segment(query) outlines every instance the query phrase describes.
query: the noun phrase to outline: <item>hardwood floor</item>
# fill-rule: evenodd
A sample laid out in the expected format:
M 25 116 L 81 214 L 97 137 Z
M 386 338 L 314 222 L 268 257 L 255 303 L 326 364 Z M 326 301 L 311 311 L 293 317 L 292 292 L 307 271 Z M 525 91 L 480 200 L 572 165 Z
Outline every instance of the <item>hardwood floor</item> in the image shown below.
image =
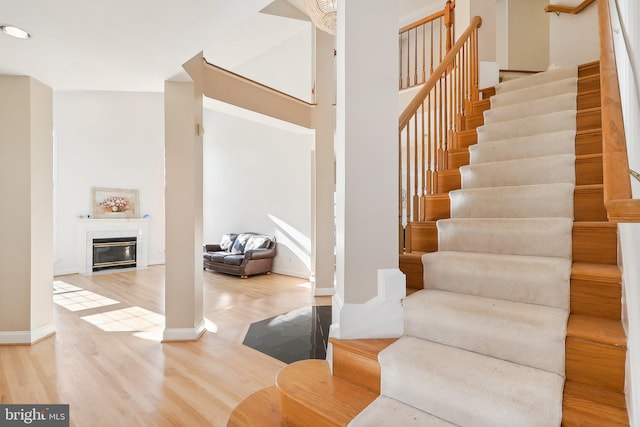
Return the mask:
M 274 383 L 276 374 L 286 364 L 243 345 L 242 341 L 249 324 L 308 304 L 330 304 L 330 297 L 313 298 L 303 279 L 273 274 L 243 279 L 204 271 L 204 310 L 208 331 L 198 342 L 178 343 L 159 343 L 163 327 L 164 297 L 164 266 L 154 266 L 143 270 L 87 276 L 73 275 L 56 277 L 59 293 L 55 295 L 54 314 L 57 334 L 31 346 L 0 346 L 0 403 L 70 403 L 71 426 L 225 426 L 232 409 L 251 393 Z

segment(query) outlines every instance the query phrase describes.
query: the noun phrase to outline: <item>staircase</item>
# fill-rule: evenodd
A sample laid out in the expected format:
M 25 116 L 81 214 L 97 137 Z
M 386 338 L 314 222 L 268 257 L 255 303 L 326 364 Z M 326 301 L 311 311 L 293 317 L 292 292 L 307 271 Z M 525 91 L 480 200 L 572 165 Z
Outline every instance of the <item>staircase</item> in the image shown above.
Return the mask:
M 244 425 L 259 413 L 260 425 L 335 426 L 418 425 L 422 426 L 479 425 L 629 426 L 624 397 L 626 339 L 621 324 L 621 277 L 617 262 L 617 227 L 607 221 L 602 199 L 602 158 L 600 141 L 598 63 L 579 66 L 573 98 L 578 110 L 573 112 L 574 129 L 551 117 L 566 116 L 567 94 L 555 95 L 552 103 L 529 99 L 524 108 L 515 108 L 521 97 L 506 109 L 485 99 L 473 103 L 473 114 L 466 118 L 468 128 L 488 122 L 478 130 L 465 130 L 459 139 L 467 145 L 449 153 L 450 170 L 440 175 L 439 193 L 432 196 L 429 220 L 410 224 L 408 242 L 414 251 L 401 255 L 401 264 L 414 293 L 405 300 L 406 335 L 399 340 L 333 340 L 333 375 L 326 361 L 302 361 L 288 366 L 279 373 L 276 385 L 252 395 L 235 410 L 228 425 Z M 504 132 L 506 122 L 522 120 L 521 114 L 534 115 L 526 121 L 548 124 L 552 131 L 531 135 L 519 125 L 515 135 Z
M 570 308 L 565 351 L 566 378 L 562 416 L 562 423 L 567 426 L 596 425 L 628 425 L 624 396 L 624 374 L 626 347 L 626 338 L 620 322 L 621 306 L 621 277 L 617 262 L 617 244 L 616 225 L 607 222 L 602 193 L 602 147 L 599 115 L 600 111 L 599 73 L 598 62 L 579 67 L 576 125 L 577 131 L 574 138 L 561 129 L 553 137 L 539 140 L 534 149 L 555 156 L 547 158 L 547 163 L 558 168 L 562 159 L 557 155 L 566 151 L 569 145 L 575 145 L 575 190 L 571 256 L 573 261 L 570 272 Z M 448 246 L 439 249 L 449 250 L 451 235 L 449 220 L 443 221 L 446 225 L 436 227 L 435 220 L 448 217 L 449 194 L 440 194 L 433 197 L 440 204 L 428 222 L 412 224 L 408 228 L 407 246 L 414 250 L 401 256 L 401 267 L 408 278 L 408 286 L 422 290 L 423 276 L 421 259 L 424 253 L 438 251 L 438 231 L 446 234 L 439 239 Z M 500 150 L 501 142 L 485 142 L 474 146 L 479 138 L 475 131 L 465 131 L 461 138 L 468 147 L 450 153 L 449 162 L 452 169 L 463 165 L 470 160 L 478 166 L 463 167 L 462 176 L 482 171 L 482 165 L 492 161 L 501 161 L 503 170 L 514 167 L 511 159 L 533 154 L 526 143 L 527 137 L 521 138 L 507 151 Z M 485 117 L 479 113 L 489 108 L 488 99 L 474 103 L 474 113 L 466 122 L 477 126 L 483 123 Z M 441 188 L 448 190 L 459 188 L 460 173 L 456 170 L 444 175 L 448 178 Z M 431 260 L 444 258 L 441 253 L 434 256 L 427 256 L 425 264 L 428 269 L 444 270 Z M 499 119 L 501 114 L 511 114 L 506 110 L 498 108 L 486 114 L 489 120 Z M 545 230 L 536 231 L 524 237 L 534 244 L 534 239 L 543 235 Z M 469 239 L 469 229 L 458 236 L 459 240 Z M 555 109 L 562 109 L 562 99 L 556 97 Z M 520 162 L 519 167 L 526 168 L 528 162 Z M 489 231 L 489 236 L 497 236 L 496 230 Z M 519 269 L 515 276 L 521 277 L 524 271 Z M 477 281 L 472 274 L 466 280 Z M 535 112 L 535 103 L 528 103 Z M 505 241 L 501 236 L 499 244 L 503 245 Z

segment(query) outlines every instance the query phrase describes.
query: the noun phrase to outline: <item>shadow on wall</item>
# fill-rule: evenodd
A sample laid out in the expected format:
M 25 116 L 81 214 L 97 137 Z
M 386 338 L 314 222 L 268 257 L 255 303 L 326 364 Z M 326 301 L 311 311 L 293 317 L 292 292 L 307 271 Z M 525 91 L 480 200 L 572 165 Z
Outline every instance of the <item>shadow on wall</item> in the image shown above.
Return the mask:
M 268 214 L 268 218 L 275 224 L 276 229 L 275 236 L 279 247 L 279 251 L 276 263 L 281 254 L 285 256 L 280 259 L 284 270 L 290 270 L 293 263 L 290 255 L 287 259 L 286 253 L 280 250 L 284 246 L 289 254 L 295 256 L 299 262 L 306 268 L 309 273 L 311 268 L 311 243 L 310 238 L 283 220 L 273 215 Z

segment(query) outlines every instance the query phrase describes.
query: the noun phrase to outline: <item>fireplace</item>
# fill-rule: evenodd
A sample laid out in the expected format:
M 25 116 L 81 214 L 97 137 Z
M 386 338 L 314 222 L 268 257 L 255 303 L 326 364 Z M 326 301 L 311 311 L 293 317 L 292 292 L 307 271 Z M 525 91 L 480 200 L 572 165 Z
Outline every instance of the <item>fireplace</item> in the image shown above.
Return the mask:
M 109 238 L 99 238 L 93 239 L 93 244 L 92 271 L 98 271 L 107 269 L 136 267 L 137 243 L 137 238 L 135 237 Z
M 135 254 L 135 264 L 123 265 L 116 266 L 119 268 L 135 268 L 139 269 L 148 267 L 149 257 L 148 251 L 149 227 L 149 219 L 137 218 L 102 219 L 85 219 L 78 219 L 78 272 L 81 274 L 91 274 L 95 271 L 93 265 L 94 249 L 93 245 L 95 240 L 105 239 L 111 241 L 118 239 L 122 241 L 136 241 L 135 249 L 131 248 L 129 251 L 129 255 Z

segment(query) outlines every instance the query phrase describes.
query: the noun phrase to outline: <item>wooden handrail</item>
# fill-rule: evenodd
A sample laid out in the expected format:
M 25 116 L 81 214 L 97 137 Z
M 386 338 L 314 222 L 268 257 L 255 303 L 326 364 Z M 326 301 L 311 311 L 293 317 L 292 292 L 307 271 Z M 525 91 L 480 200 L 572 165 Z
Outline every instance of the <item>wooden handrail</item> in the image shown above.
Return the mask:
M 443 59 L 439 66 L 435 69 L 429 79 L 403 111 L 400 115 L 399 120 L 399 131 L 406 127 L 412 117 L 425 100 L 427 96 L 436 85 L 442 75 L 453 62 L 455 57 L 465 43 L 467 39 L 475 30 L 481 26 L 482 22 L 481 17 L 477 16 L 472 19 L 469 26 L 452 48 Z
M 432 14 L 426 17 L 400 28 L 399 33 L 403 33 L 413 29 L 430 22 L 441 17 L 445 17 L 447 10 L 453 10 L 455 7 L 455 0 L 451 1 L 448 1 L 443 9 Z
M 447 0 L 443 9 L 399 29 L 399 90 L 423 84 L 433 71 L 434 67 L 442 60 L 444 55 L 450 50 L 453 42 L 455 30 L 454 25 L 454 16 L 455 0 Z
M 558 5 L 549 5 L 544 8 L 545 12 L 565 13 L 572 14 L 577 14 L 596 1 L 594 0 L 585 0 L 577 6 L 573 7 Z
M 443 9 L 432 14 L 413 23 L 407 25 L 399 29 L 399 34 L 401 34 L 408 31 L 439 18 L 444 17 L 446 11 Z
M 605 206 L 609 220 L 613 222 L 640 222 L 640 200 L 632 198 L 628 159 L 622 109 L 613 38 L 610 17 L 609 1 L 598 1 L 600 48 L 600 72 L 602 123 L 603 156 L 604 200 Z

